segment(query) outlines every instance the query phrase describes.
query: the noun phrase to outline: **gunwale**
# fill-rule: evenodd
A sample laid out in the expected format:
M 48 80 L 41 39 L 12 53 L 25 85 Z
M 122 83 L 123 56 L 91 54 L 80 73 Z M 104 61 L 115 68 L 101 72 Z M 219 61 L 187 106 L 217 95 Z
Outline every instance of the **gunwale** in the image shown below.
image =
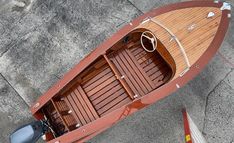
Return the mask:
M 159 100 L 173 92 L 177 90 L 178 86 L 176 85 L 182 86 L 190 80 L 203 69 L 208 62 L 215 53 L 221 44 L 223 40 L 229 24 L 229 20 L 227 15 L 230 11 L 224 10 L 222 13 L 221 23 L 215 36 L 209 47 L 200 58 L 193 65 L 187 73 L 183 77 L 179 77 L 150 93 L 136 100 L 131 103 L 119 108 L 112 112 L 78 129 L 68 133 L 65 135 L 50 141 L 51 143 L 56 141 L 65 142 L 81 141 L 86 140 L 95 135 L 101 131 L 109 127 L 114 123 L 142 108 Z M 135 27 L 137 27 L 142 20 L 147 17 L 154 17 L 161 14 L 171 11 L 191 7 L 215 7 L 219 8 L 222 6 L 222 2 L 216 3 L 210 1 L 193 1 L 189 2 L 184 2 L 168 5 L 151 11 L 143 15 L 131 22 L 131 24 L 127 25 L 110 38 L 103 43 L 85 58 L 71 70 L 56 84 L 48 91 L 44 95 L 39 98 L 37 102 L 31 109 L 32 114 L 38 119 L 40 119 L 42 115 L 37 114 L 37 111 L 44 105 L 54 96 L 66 85 L 73 79 L 91 63 L 101 54 L 105 54 L 105 52 L 109 47 L 113 46 L 116 42 L 123 38 L 126 34 L 131 32 Z M 128 108 L 129 112 L 126 115 L 122 116 Z

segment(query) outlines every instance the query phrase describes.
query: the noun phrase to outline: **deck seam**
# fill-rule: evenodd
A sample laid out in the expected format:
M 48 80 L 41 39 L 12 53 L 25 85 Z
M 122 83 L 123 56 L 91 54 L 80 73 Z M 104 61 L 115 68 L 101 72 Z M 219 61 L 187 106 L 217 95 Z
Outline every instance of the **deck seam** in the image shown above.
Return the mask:
M 111 92 L 110 90 L 109 93 L 110 95 L 105 98 L 104 99 L 94 104 L 97 105 L 103 101 L 105 100 L 114 94 L 114 93 L 118 92 L 120 90 L 123 88 L 121 87 L 122 86 L 117 84 L 117 85 L 116 85 L 111 89 L 112 91 L 113 89 L 117 91 Z M 118 89 L 118 87 L 117 86 L 119 86 L 120 88 Z M 100 97 L 96 98 L 99 99 Z M 91 101 L 94 102 L 95 100 Z M 114 88 L 117 88 L 117 89 L 114 89 Z M 103 97 L 103 96 L 100 96 Z M 107 92 L 106 93 L 107 93 Z M 108 95 L 108 94 L 107 94 Z
M 142 14 L 143 14 L 145 13 L 141 10 L 134 4 L 129 0 L 126 1 L 128 2 L 135 8 Z
M 124 89 L 122 89 L 121 88 L 119 89 L 109 96 L 95 105 L 96 108 L 99 108 L 97 110 L 101 109 L 102 108 L 114 100 L 119 97 L 118 95 L 117 97 L 116 94 L 117 93 L 121 92 L 121 90 L 123 91 L 123 93 L 121 93 L 120 96 L 123 94 L 124 94 L 124 93 Z M 105 104 L 101 106 L 100 104 L 102 104 L 106 102 L 108 100 L 110 100 L 109 102 L 108 102 Z M 114 95 L 116 96 L 114 96 L 112 95 Z M 112 99 L 111 101 L 110 99 Z
M 224 80 L 228 77 L 231 72 L 233 72 L 233 69 L 230 69 L 232 70 L 228 72 L 220 82 L 216 85 L 215 86 L 207 95 L 205 105 L 204 116 L 202 129 L 202 133 L 204 133 L 205 127 L 205 122 L 207 114 L 206 116 L 207 109 L 208 103 L 208 101 L 210 96 L 215 90 L 222 82 L 226 82 Z
M 7 83 L 14 91 L 16 94 L 17 92 L 17 94 L 24 102 L 29 108 L 30 106 L 25 100 L 17 91 L 13 86 L 5 77 L 5 75 L 4 77 L 2 73 L 0 73 L 0 75 Z
M 102 96 L 103 94 L 106 94 L 108 91 L 112 89 L 111 87 L 107 87 L 110 88 L 109 90 L 105 91 L 103 94 L 100 94 L 100 92 L 102 92 L 101 90 L 104 90 L 102 89 L 90 96 L 89 96 L 90 99 L 93 102 L 95 100 L 101 97 L 100 96 Z M 113 88 L 116 87 L 118 85 L 118 83 L 114 83 L 115 81 L 111 82 L 108 86 L 109 86 L 110 84 L 113 84 L 113 83 L 116 84 L 116 85 L 113 86 Z M 100 95 L 94 98 L 92 97 L 95 96 L 95 94 L 100 94 Z M 116 80 L 117 81 L 117 80 Z M 119 81 L 118 81 L 119 82 Z
M 121 63 L 123 63 L 125 65 L 120 57 L 116 55 L 114 58 L 115 62 L 118 63 L 119 69 L 117 68 L 121 74 L 121 70 L 123 73 L 123 75 L 127 76 L 125 78 L 126 83 L 130 86 L 131 83 L 132 87 L 131 89 L 135 95 L 137 93 L 141 95 L 144 95 L 144 93 L 141 88 L 140 89 L 139 83 L 137 83 L 135 78 L 133 78 L 129 71 L 130 70 L 123 67 L 121 67 Z M 134 84 L 135 83 L 137 84 Z

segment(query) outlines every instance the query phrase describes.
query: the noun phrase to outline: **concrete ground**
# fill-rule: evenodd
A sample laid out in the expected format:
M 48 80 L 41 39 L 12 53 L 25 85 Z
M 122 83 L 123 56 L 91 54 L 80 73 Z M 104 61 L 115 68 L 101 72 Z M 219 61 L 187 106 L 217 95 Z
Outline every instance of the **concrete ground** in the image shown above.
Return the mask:
M 9 133 L 19 126 L 29 122 L 32 118 L 28 107 L 43 93 L 47 90 L 86 55 L 92 51 L 95 47 L 131 20 L 140 15 L 152 9 L 165 4 L 176 2 L 181 0 L 95 0 L 90 1 L 64 0 L 0 0 L 0 143 L 7 143 L 8 139 Z M 128 143 L 132 142 L 137 143 L 148 142 L 167 143 L 184 142 L 183 133 L 183 125 L 181 111 L 181 107 L 186 107 L 192 118 L 202 132 L 207 141 L 211 143 L 234 143 L 234 64 L 234 21 L 232 18 L 230 27 L 222 46 L 217 54 L 205 69 L 204 71 L 177 92 L 137 113 L 127 118 L 89 141 L 92 143 Z M 234 0 L 228 0 L 233 4 Z

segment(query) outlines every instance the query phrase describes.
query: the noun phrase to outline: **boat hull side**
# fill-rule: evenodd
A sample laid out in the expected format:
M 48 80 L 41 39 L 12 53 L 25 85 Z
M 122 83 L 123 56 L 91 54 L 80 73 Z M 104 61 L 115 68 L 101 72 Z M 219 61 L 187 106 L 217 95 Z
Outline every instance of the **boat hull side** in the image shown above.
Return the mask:
M 114 111 L 90 123 L 53 140 L 48 143 L 52 143 L 58 141 L 61 143 L 68 143 L 76 141 L 77 142 L 82 142 L 89 139 L 95 135 L 106 129 L 122 119 L 143 108 L 167 96 L 177 90 L 178 88 L 183 86 L 200 72 L 214 55 L 220 46 L 225 36 L 229 23 L 229 19 L 227 16 L 230 11 L 224 10 L 222 14 L 221 25 L 218 30 L 210 46 L 201 57 L 191 68 L 184 76 L 176 78 L 176 79 L 166 84 L 152 92 Z M 69 72 L 56 84 L 51 89 L 38 99 L 39 106 L 35 109 L 32 105 L 31 111 L 34 116 L 37 117 L 37 111 L 44 105 L 54 96 L 67 84 L 79 74 L 83 70 L 98 57 L 103 54 L 108 49 L 127 34 L 140 24 L 141 21 L 147 17 L 153 17 L 169 11 L 190 7 L 203 7 L 208 6 L 217 7 L 221 7 L 223 3 L 215 3 L 211 1 L 204 1 L 200 2 L 196 1 L 190 2 L 185 2 L 174 4 L 169 5 L 158 9 L 153 10 L 146 14 L 142 16 L 133 21 L 132 20 L 132 24 L 128 24 L 109 39 L 102 44 L 85 58 Z

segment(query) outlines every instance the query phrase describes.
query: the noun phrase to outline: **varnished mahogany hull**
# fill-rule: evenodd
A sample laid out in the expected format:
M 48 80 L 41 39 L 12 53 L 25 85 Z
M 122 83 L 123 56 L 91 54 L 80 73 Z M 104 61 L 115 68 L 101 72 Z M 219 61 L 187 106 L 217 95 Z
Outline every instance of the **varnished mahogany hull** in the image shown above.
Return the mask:
M 128 84 L 122 82 L 118 77 L 116 78 L 123 87 L 126 93 L 126 94 L 123 100 L 127 99 L 125 103 L 119 107 L 112 110 L 106 114 L 101 114 L 105 111 L 98 112 L 97 107 L 90 107 L 95 105 L 90 98 L 92 96 L 84 96 L 88 92 L 92 92 L 92 87 L 85 92 L 84 86 L 81 87 L 76 85 L 82 83 L 82 79 L 76 77 L 81 74 L 96 60 L 101 56 L 105 59 L 107 64 L 112 65 L 110 68 L 114 75 L 123 75 L 119 69 L 115 71 L 115 67 L 110 63 L 109 59 L 113 58 L 113 55 L 108 55 L 109 51 L 107 51 L 124 37 L 138 27 L 143 20 L 148 17 L 155 17 L 171 11 L 188 8 L 199 7 L 213 7 L 218 8 L 222 7 L 222 2 L 216 3 L 209 1 L 193 1 L 191 2 L 184 2 L 165 6 L 151 11 L 139 17 L 121 29 L 115 34 L 99 46 L 71 70 L 57 83 L 42 96 L 38 100 L 31 108 L 32 113 L 36 119 L 44 119 L 42 109 L 52 105 L 59 110 L 60 107 L 56 107 L 55 102 L 62 101 L 69 101 L 71 108 L 77 108 L 76 116 L 77 114 L 77 119 L 70 119 L 73 120 L 80 121 L 82 125 L 78 128 L 73 126 L 64 134 L 57 138 L 53 139 L 47 142 L 53 143 L 57 141 L 61 143 L 79 142 L 83 142 L 91 138 L 127 116 L 169 95 L 184 85 L 200 72 L 214 55 L 220 46 L 225 36 L 229 23 L 228 15 L 231 11 L 227 10 L 221 11 L 220 21 L 216 32 L 211 42 L 207 48 L 191 66 L 188 72 L 187 72 L 181 77 L 176 75 L 176 67 L 173 66 L 170 59 L 169 60 L 164 58 L 165 62 L 164 66 L 169 68 L 165 71 L 171 72 L 168 79 L 161 85 L 153 88 L 154 84 L 148 83 L 148 92 L 143 90 L 138 92 L 140 94 L 135 100 L 132 96 L 137 95 L 132 92 L 132 88 L 128 89 Z M 83 118 L 91 121 L 81 121 L 77 112 L 79 107 L 71 107 L 73 106 L 71 102 L 75 101 L 74 99 L 81 101 L 92 101 L 88 103 L 82 104 L 81 103 L 82 109 L 89 109 L 89 111 L 82 114 L 80 108 L 79 111 L 82 115 L 86 114 L 87 118 Z M 77 94 L 81 97 L 76 97 L 72 93 L 70 97 L 62 100 L 64 94 L 66 94 L 68 89 L 74 89 Z M 59 116 L 65 123 L 68 119 L 63 119 L 63 113 L 61 112 Z M 139 79 L 146 79 L 142 73 L 141 77 L 137 75 Z M 123 52 L 123 57 L 128 54 L 127 52 Z M 77 83 L 72 84 L 75 78 Z M 139 74 L 142 70 L 136 66 L 139 70 Z M 150 86 L 154 90 L 150 91 Z M 141 80 L 143 85 L 144 81 Z M 132 60 L 132 61 L 134 65 L 134 60 Z M 63 111 L 67 112 L 69 111 L 65 110 Z M 71 98 L 74 100 L 69 100 Z

